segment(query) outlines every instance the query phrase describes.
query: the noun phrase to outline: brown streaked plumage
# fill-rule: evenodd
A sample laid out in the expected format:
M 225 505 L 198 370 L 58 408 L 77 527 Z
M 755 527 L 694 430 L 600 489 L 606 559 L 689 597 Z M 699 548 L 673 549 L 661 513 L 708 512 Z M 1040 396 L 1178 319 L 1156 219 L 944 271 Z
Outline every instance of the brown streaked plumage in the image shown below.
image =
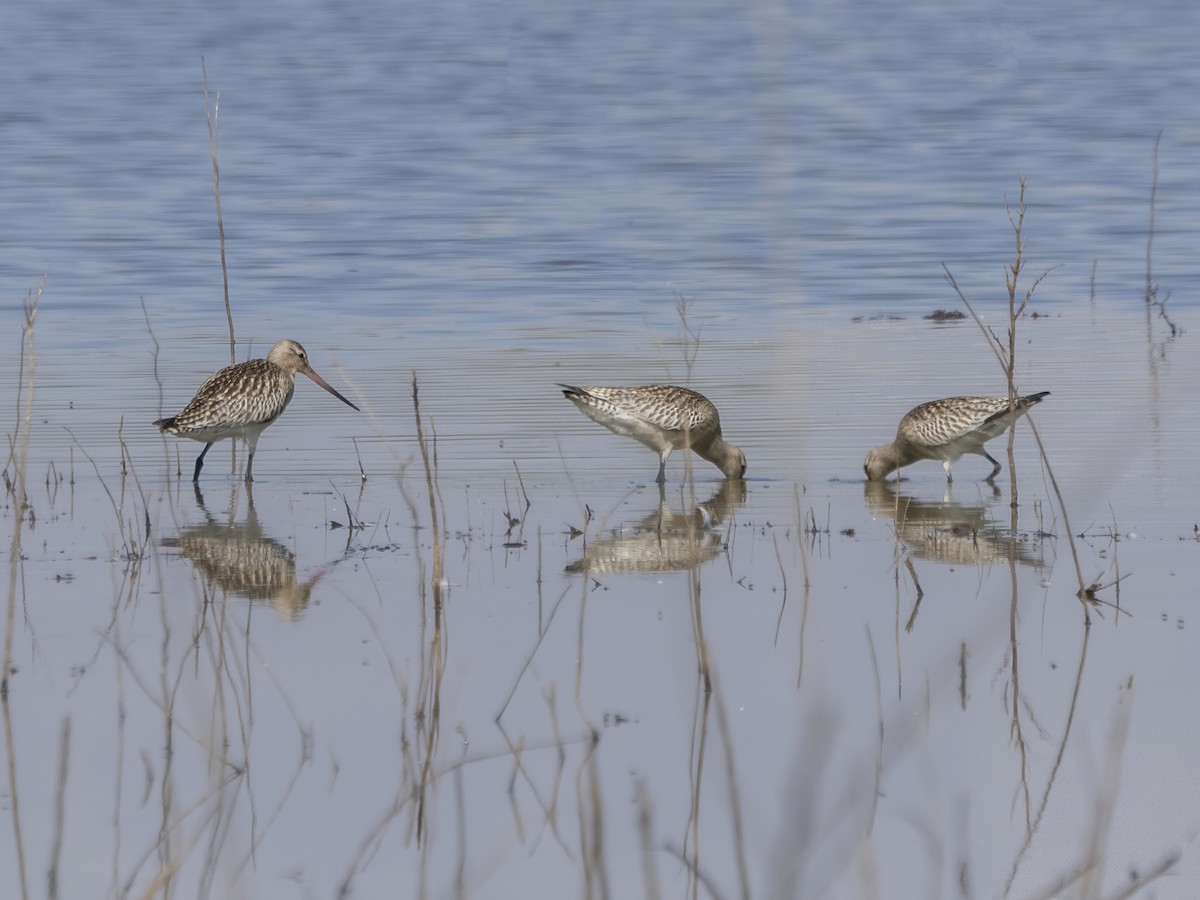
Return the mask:
M 1010 424 L 1008 397 L 953 397 L 921 404 L 907 413 L 900 422 L 894 442 L 871 450 L 865 459 L 864 470 L 869 481 L 880 481 L 893 471 L 923 459 L 942 460 L 948 482 L 953 482 L 951 468 L 956 460 L 966 454 L 981 455 L 994 465 L 988 481 L 1001 471 L 1001 465 L 984 448 L 984 443 L 1005 432 Z M 1050 393 L 1040 392 L 1019 398 L 1016 404 L 1018 417 Z
M 292 399 L 295 374 L 304 374 L 341 401 L 357 411 L 357 407 L 334 389 L 311 368 L 304 348 L 296 341 L 285 339 L 275 344 L 265 359 L 256 359 L 224 368 L 208 378 L 199 388 L 194 398 L 175 416 L 158 420 L 154 424 L 163 432 L 203 442 L 205 446 L 197 459 L 192 480 L 197 483 L 206 453 L 215 442 L 227 438 L 244 438 L 249 448 L 245 479 L 252 482 L 252 466 L 258 439 L 262 432 L 279 417 Z
M 708 399 L 695 391 L 671 385 L 657 384 L 632 387 L 576 387 L 559 383 L 564 396 L 575 404 L 585 415 L 614 432 L 634 439 L 656 451 L 661 459 L 656 482 L 665 483 L 665 463 L 673 450 L 689 448 L 721 470 L 727 479 L 743 479 L 746 469 L 746 460 L 743 451 L 723 440 L 718 411 Z
M 664 485 L 658 485 L 659 498 L 658 508 L 639 519 L 622 523 L 606 534 L 595 536 L 586 542 L 582 557 L 566 566 L 566 573 L 587 573 L 595 576 L 633 572 L 668 572 L 694 569 L 719 555 L 724 547 L 725 536 L 719 529 L 725 520 L 736 513 L 746 501 L 746 483 L 740 479 L 725 479 L 710 500 L 678 513 L 672 509 L 667 499 Z
M 298 581 L 296 557 L 285 545 L 266 534 L 259 523 L 253 502 L 252 484 L 247 487 L 248 511 L 245 523 L 221 522 L 208 513 L 198 483 L 194 488 L 199 506 L 205 517 L 205 522 L 186 526 L 174 537 L 162 539 L 162 545 L 176 550 L 192 564 L 213 591 L 225 591 L 252 601 L 267 600 L 280 618 L 286 621 L 296 621 L 308 607 L 313 589 L 326 573 L 325 569 L 318 570 L 303 582 Z

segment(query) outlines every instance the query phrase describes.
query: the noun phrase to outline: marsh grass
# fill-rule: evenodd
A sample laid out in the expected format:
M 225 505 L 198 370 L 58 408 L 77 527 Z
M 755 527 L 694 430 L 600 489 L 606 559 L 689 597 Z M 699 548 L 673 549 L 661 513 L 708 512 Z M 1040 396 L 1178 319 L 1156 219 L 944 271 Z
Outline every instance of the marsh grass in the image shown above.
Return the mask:
M 1011 588 L 1009 650 L 1011 740 L 1017 754 L 1020 807 L 1024 815 L 1024 841 L 1013 860 L 1003 895 L 1009 895 L 1030 849 L 1038 836 L 1069 745 L 1085 674 L 1091 621 L 1090 610 L 1097 602 L 1096 591 L 1120 583 L 1120 572 L 1110 585 L 1086 585 L 1066 503 L 1032 414 L 1026 414 L 1044 470 L 1052 488 L 1074 564 L 1084 625 L 1070 703 L 1052 764 L 1036 801 L 1031 783 L 1029 749 L 1025 740 L 1022 711 L 1041 732 L 1020 682 L 1020 641 L 1018 635 L 1018 588 L 1014 543 L 1009 562 Z M 1118 705 L 1117 725 L 1110 739 L 1107 764 L 1100 778 L 1091 823 L 1091 835 L 1082 860 L 1044 889 L 1033 892 L 1032 897 L 1050 898 L 1072 889 L 1079 897 L 1130 897 L 1171 869 L 1179 854 L 1168 854 L 1147 873 L 1135 873 L 1118 893 L 1103 893 L 1103 868 L 1110 852 L 1109 837 L 1116 794 L 1121 783 L 1121 762 L 1127 741 L 1131 694 Z M 1011 420 L 1008 451 L 1011 491 L 1011 533 L 1017 534 L 1017 474 L 1013 452 L 1018 394 L 1014 376 L 1018 326 L 1039 283 L 1051 270 L 1037 277 L 1023 295 L 1018 294 L 1018 281 L 1024 267 L 1024 229 L 1026 180 L 1021 177 L 1017 210 L 1005 206 L 1015 240 L 1014 258 L 1005 271 L 1008 294 L 1008 334 L 1006 343 L 985 326 L 944 265 L 945 275 L 989 343 L 1007 378 Z M 1147 247 L 1147 304 L 1152 299 Z M 1038 510 L 1039 534 L 1045 528 Z M 1157 180 L 1157 142 L 1154 173 Z M 965 643 L 959 655 L 965 660 Z M 965 698 L 965 667 L 962 690 Z M 1153 190 L 1151 204 L 1153 221 Z
M 210 94 L 205 60 L 202 55 L 201 64 L 206 119 L 212 168 L 216 221 L 218 231 L 220 263 L 222 272 L 224 304 L 229 334 L 230 366 L 236 363 L 236 344 L 234 324 L 232 315 L 226 249 L 226 242 L 221 205 L 218 124 L 220 98 L 219 93 L 213 98 Z M 237 472 L 237 455 L 239 441 L 231 441 L 231 472 Z
M 435 761 L 438 748 L 441 719 L 441 687 L 446 664 L 444 625 L 444 591 L 447 585 L 444 568 L 445 560 L 444 504 L 438 483 L 436 431 L 430 421 L 430 437 L 426 436 L 421 413 L 417 373 L 414 369 L 412 376 L 412 398 L 417 440 L 424 471 L 429 507 L 432 562 L 430 582 L 430 595 L 432 599 L 432 616 L 422 616 L 423 622 L 432 620 L 432 634 L 427 636 L 427 649 L 421 661 L 417 716 L 417 745 L 420 756 L 415 788 L 416 803 L 415 820 L 417 844 L 426 848 L 427 812 L 428 795 L 436 778 Z M 418 588 L 420 595 L 425 596 L 423 579 Z
M 1157 316 L 1167 324 L 1171 337 L 1175 337 L 1182 332 L 1166 312 L 1166 305 L 1170 297 L 1170 290 L 1160 295 L 1159 287 L 1153 276 L 1152 262 L 1156 223 L 1156 205 L 1159 175 L 1159 153 L 1162 136 L 1161 129 L 1155 139 L 1152 155 L 1152 175 L 1149 198 L 1149 208 L 1146 249 L 1146 267 L 1144 297 L 1147 311 L 1148 325 L 1152 311 L 1157 311 Z
M 811 597 L 811 583 L 808 544 L 798 526 L 803 520 L 800 488 L 793 485 L 793 496 L 797 527 L 796 540 L 800 554 L 802 577 L 802 598 L 799 628 L 796 688 L 801 688 L 804 670 L 806 644 L 805 640 Z M 783 610 L 781 605 L 779 621 L 782 622 Z M 786 601 L 786 582 L 785 584 L 785 603 Z
M 0 663 L 0 715 L 3 719 L 4 739 L 9 791 L 7 807 L 12 826 L 13 852 L 16 859 L 21 900 L 30 897 L 21 814 L 21 803 L 17 770 L 12 712 L 10 705 L 10 677 L 13 672 L 14 639 L 17 626 L 16 614 L 22 561 L 22 531 L 26 518 L 32 514 L 28 499 L 26 477 L 36 380 L 35 329 L 38 309 L 46 279 L 44 275 L 38 284 L 23 300 L 24 317 L 20 338 L 16 401 L 17 417 L 10 443 L 10 454 L 4 470 L 13 509 L 13 531 L 11 539 L 3 653 Z
M 124 486 L 126 476 L 123 472 L 120 491 L 116 496 L 107 483 L 99 466 L 83 446 L 70 428 L 65 428 L 74 444 L 92 466 L 98 482 L 108 498 L 117 523 L 117 533 L 121 541 L 120 549 L 115 551 L 115 555 L 124 560 L 131 566 L 135 566 L 146 556 L 146 550 L 151 538 L 150 520 L 144 494 L 141 495 L 142 499 L 141 515 L 137 515 L 136 506 L 133 515 L 127 512 Z M 122 442 L 122 458 L 126 451 Z
M 213 173 L 213 185 L 221 267 L 223 279 L 223 290 L 230 345 L 230 365 L 236 364 L 236 347 L 234 326 L 231 307 L 228 270 L 226 256 L 226 244 L 220 193 L 220 171 L 218 145 L 218 121 L 220 97 L 219 92 L 214 98 L 210 94 L 205 60 L 202 55 L 201 64 L 206 120 L 209 139 L 210 154 Z
M 1010 533 L 1018 535 L 1018 476 L 1014 451 L 1018 418 L 1017 411 L 1019 396 L 1015 378 L 1018 340 L 1018 323 L 1024 316 L 1038 286 L 1057 266 L 1046 269 L 1020 295 L 1018 285 L 1025 266 L 1024 254 L 1025 248 L 1023 231 L 1026 212 L 1026 180 L 1023 176 L 1019 178 L 1019 191 L 1016 210 L 1006 200 L 1005 210 L 1014 238 L 1013 260 L 1005 268 L 1005 280 L 1008 303 L 1007 341 L 1003 340 L 984 323 L 957 283 L 949 267 L 942 263 L 945 277 L 983 334 L 1004 373 L 1008 388 L 1010 424 L 1007 434 L 1007 456 L 1010 486 Z M 1085 591 L 1085 585 L 1064 499 L 1053 473 L 1053 469 L 1030 410 L 1025 416 L 1035 436 L 1043 466 L 1050 480 L 1063 517 L 1066 536 L 1075 566 L 1081 602 Z M 1013 579 L 1014 593 L 1016 589 L 1015 566 L 1015 543 L 1009 560 L 1014 569 Z M 1085 601 L 1083 607 L 1085 622 L 1090 622 L 1088 607 Z

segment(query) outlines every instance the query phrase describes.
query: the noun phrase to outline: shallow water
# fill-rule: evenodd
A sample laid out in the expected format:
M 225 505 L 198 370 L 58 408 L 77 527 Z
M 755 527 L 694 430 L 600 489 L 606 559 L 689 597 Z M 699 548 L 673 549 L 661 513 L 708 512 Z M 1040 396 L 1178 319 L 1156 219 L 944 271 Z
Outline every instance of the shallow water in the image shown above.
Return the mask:
M 187 478 L 198 447 L 126 427 L 127 476 L 121 477 L 116 410 L 93 388 L 68 382 L 73 359 L 42 356 L 28 467 L 32 517 L 19 532 L 7 737 L 17 778 L 8 813 L 23 837 L 4 851 L 8 862 L 46 860 L 50 835 L 89 835 L 90 859 L 60 863 L 64 888 L 104 880 L 120 895 L 177 863 L 176 882 L 260 895 L 388 895 L 398 883 L 428 895 L 557 896 L 582 881 L 615 896 L 689 892 L 701 877 L 723 893 L 798 895 L 858 896 L 876 879 L 888 897 L 948 890 L 961 863 L 969 866 L 971 891 L 1025 895 L 1080 864 L 1070 851 L 1105 833 L 1122 837 L 1096 851 L 1107 885 L 1178 850 L 1192 820 L 1185 749 L 1200 737 L 1188 687 L 1200 673 L 1187 636 L 1196 474 L 1187 467 L 1200 423 L 1188 411 L 1196 363 L 1138 316 L 1025 321 L 1021 385 L 1053 392 L 1034 415 L 1065 499 L 1085 580 L 1103 585 L 1086 630 L 1065 526 L 1027 427 L 1017 435 L 1020 529 L 1008 530 L 1008 470 L 990 488 L 982 460 L 963 458 L 950 489 L 937 463 L 915 464 L 898 485 L 864 485 L 860 465 L 866 446 L 887 439 L 904 407 L 884 385 L 886 373 L 912 371 L 911 399 L 927 399 L 945 382 L 907 358 L 915 345 L 952 371 L 969 371 L 986 347 L 974 325 L 902 321 L 839 323 L 817 315 L 757 346 L 702 339 L 690 379 L 721 405 L 726 433 L 751 461 L 744 490 L 701 461 L 676 454 L 660 497 L 654 454 L 587 421 L 552 387 L 556 377 L 588 380 L 616 357 L 630 380 L 685 373 L 676 346 L 649 333 L 619 335 L 629 357 L 503 347 L 413 355 L 438 523 L 416 437 L 411 378 L 387 353 L 358 352 L 352 371 L 314 353 L 314 363 L 365 409 L 358 417 L 301 379 L 292 408 L 261 440 L 252 491 L 228 472 L 227 444 L 213 448 L 196 496 Z M 183 401 L 198 373 L 159 360 L 164 395 Z M 62 446 L 59 418 L 72 421 L 80 444 Z M 985 369 L 961 390 L 999 389 Z M 1094 804 L 1119 796 L 1110 826 Z M 153 379 L 129 403 L 152 406 Z M 1190 879 L 1187 856 L 1171 877 Z
M 68 1 L 6 6 L 0 37 L 0 342 L 0 391 L 13 453 L 4 505 L 6 684 L 0 756 L 0 895 L 274 897 L 998 897 L 1197 896 L 1194 691 L 1200 667 L 1189 632 L 1197 542 L 1195 297 L 1197 52 L 1194 3 L 965 6 L 947 3 L 555 6 L 536 3 L 99 5 Z M 1060 504 L 1026 421 L 1015 439 L 1019 521 L 1011 528 L 1009 462 L 993 488 L 978 457 L 960 460 L 952 488 L 936 463 L 914 465 L 897 486 L 864 486 L 861 460 L 917 401 L 1005 390 L 999 368 L 974 324 L 920 318 L 959 305 L 941 263 L 1000 337 L 1019 173 L 1028 177 L 1024 287 L 1045 273 L 1019 331 L 1017 386 L 1052 393 L 1033 415 L 1064 502 Z M 209 453 L 198 495 L 188 480 L 199 445 L 160 436 L 149 422 L 175 412 L 229 355 L 199 60 L 203 54 L 218 107 L 222 199 L 238 360 L 260 355 L 285 335 L 304 342 L 316 370 L 363 409 L 358 415 L 301 378 L 291 407 L 261 438 L 252 492 L 238 478 L 227 443 Z M 726 484 L 710 465 L 677 453 L 660 494 L 654 454 L 593 424 L 562 398 L 555 383 L 641 383 L 684 383 L 709 395 L 750 464 L 745 486 Z M 45 274 L 31 357 L 17 354 L 23 299 Z M 1155 140 L 1161 130 L 1153 242 L 1148 241 Z M 1143 302 L 1148 277 L 1180 334 Z M 1096 587 L 1089 630 L 1077 595 L 1080 580 Z M 414 377 L 428 462 L 418 446 Z

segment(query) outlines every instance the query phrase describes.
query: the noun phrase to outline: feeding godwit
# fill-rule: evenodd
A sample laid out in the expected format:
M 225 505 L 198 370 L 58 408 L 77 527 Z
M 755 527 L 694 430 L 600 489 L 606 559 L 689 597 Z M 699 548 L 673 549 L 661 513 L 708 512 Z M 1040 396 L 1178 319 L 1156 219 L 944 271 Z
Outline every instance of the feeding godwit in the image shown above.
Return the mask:
M 661 384 L 631 387 L 577 387 L 560 384 L 564 395 L 590 418 L 618 434 L 629 436 L 656 451 L 661 458 L 656 482 L 665 483 L 665 463 L 673 450 L 689 448 L 716 466 L 730 479 L 742 479 L 746 470 L 746 460 L 743 451 L 723 440 L 718 412 L 714 405 L 701 394 L 684 388 Z
M 214 443 L 225 438 L 244 438 L 249 448 L 245 479 L 252 482 L 252 465 L 257 443 L 261 433 L 279 417 L 292 399 L 296 373 L 304 374 L 341 401 L 357 411 L 357 407 L 334 389 L 311 368 L 304 348 L 296 341 L 284 339 L 275 344 L 265 359 L 256 359 L 224 368 L 208 378 L 200 387 L 195 396 L 177 416 L 159 420 L 154 423 L 163 432 L 203 442 L 205 446 L 197 458 L 192 481 L 197 483 L 205 455 Z
M 895 442 L 870 450 L 863 467 L 869 481 L 880 481 L 893 471 L 922 459 L 942 459 L 948 482 L 952 482 L 951 466 L 964 453 L 984 456 L 994 467 L 988 481 L 1001 471 L 1001 465 L 984 448 L 984 443 L 1004 433 L 1010 427 L 1009 399 L 1005 397 L 955 397 L 923 403 L 910 411 L 900 421 Z M 1040 392 L 1017 399 L 1018 417 L 1050 393 Z

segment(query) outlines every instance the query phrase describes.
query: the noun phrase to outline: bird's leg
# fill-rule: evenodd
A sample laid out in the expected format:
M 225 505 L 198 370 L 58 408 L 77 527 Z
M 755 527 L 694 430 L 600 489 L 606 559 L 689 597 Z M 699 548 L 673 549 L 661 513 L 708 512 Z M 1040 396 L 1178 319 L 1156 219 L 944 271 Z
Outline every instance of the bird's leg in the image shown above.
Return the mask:
M 257 444 L 257 436 L 247 439 L 248 455 L 245 478 L 245 482 L 249 484 L 253 481 L 252 472 L 252 466 Z
M 656 481 L 660 485 L 665 484 L 666 479 L 665 468 L 667 460 L 671 452 L 671 448 L 669 446 L 660 453 L 660 465 Z
M 953 483 L 952 472 L 952 461 L 947 459 L 943 462 L 944 467 L 947 477 L 947 483 Z
M 989 454 L 981 448 L 980 452 L 986 459 L 992 463 L 994 467 L 992 472 L 986 480 L 991 481 L 1001 472 L 1002 468 L 1001 464 Z
M 213 445 L 214 442 L 208 442 L 197 458 L 192 479 L 193 483 L 198 483 L 199 476 L 203 466 L 204 458 L 208 451 Z

